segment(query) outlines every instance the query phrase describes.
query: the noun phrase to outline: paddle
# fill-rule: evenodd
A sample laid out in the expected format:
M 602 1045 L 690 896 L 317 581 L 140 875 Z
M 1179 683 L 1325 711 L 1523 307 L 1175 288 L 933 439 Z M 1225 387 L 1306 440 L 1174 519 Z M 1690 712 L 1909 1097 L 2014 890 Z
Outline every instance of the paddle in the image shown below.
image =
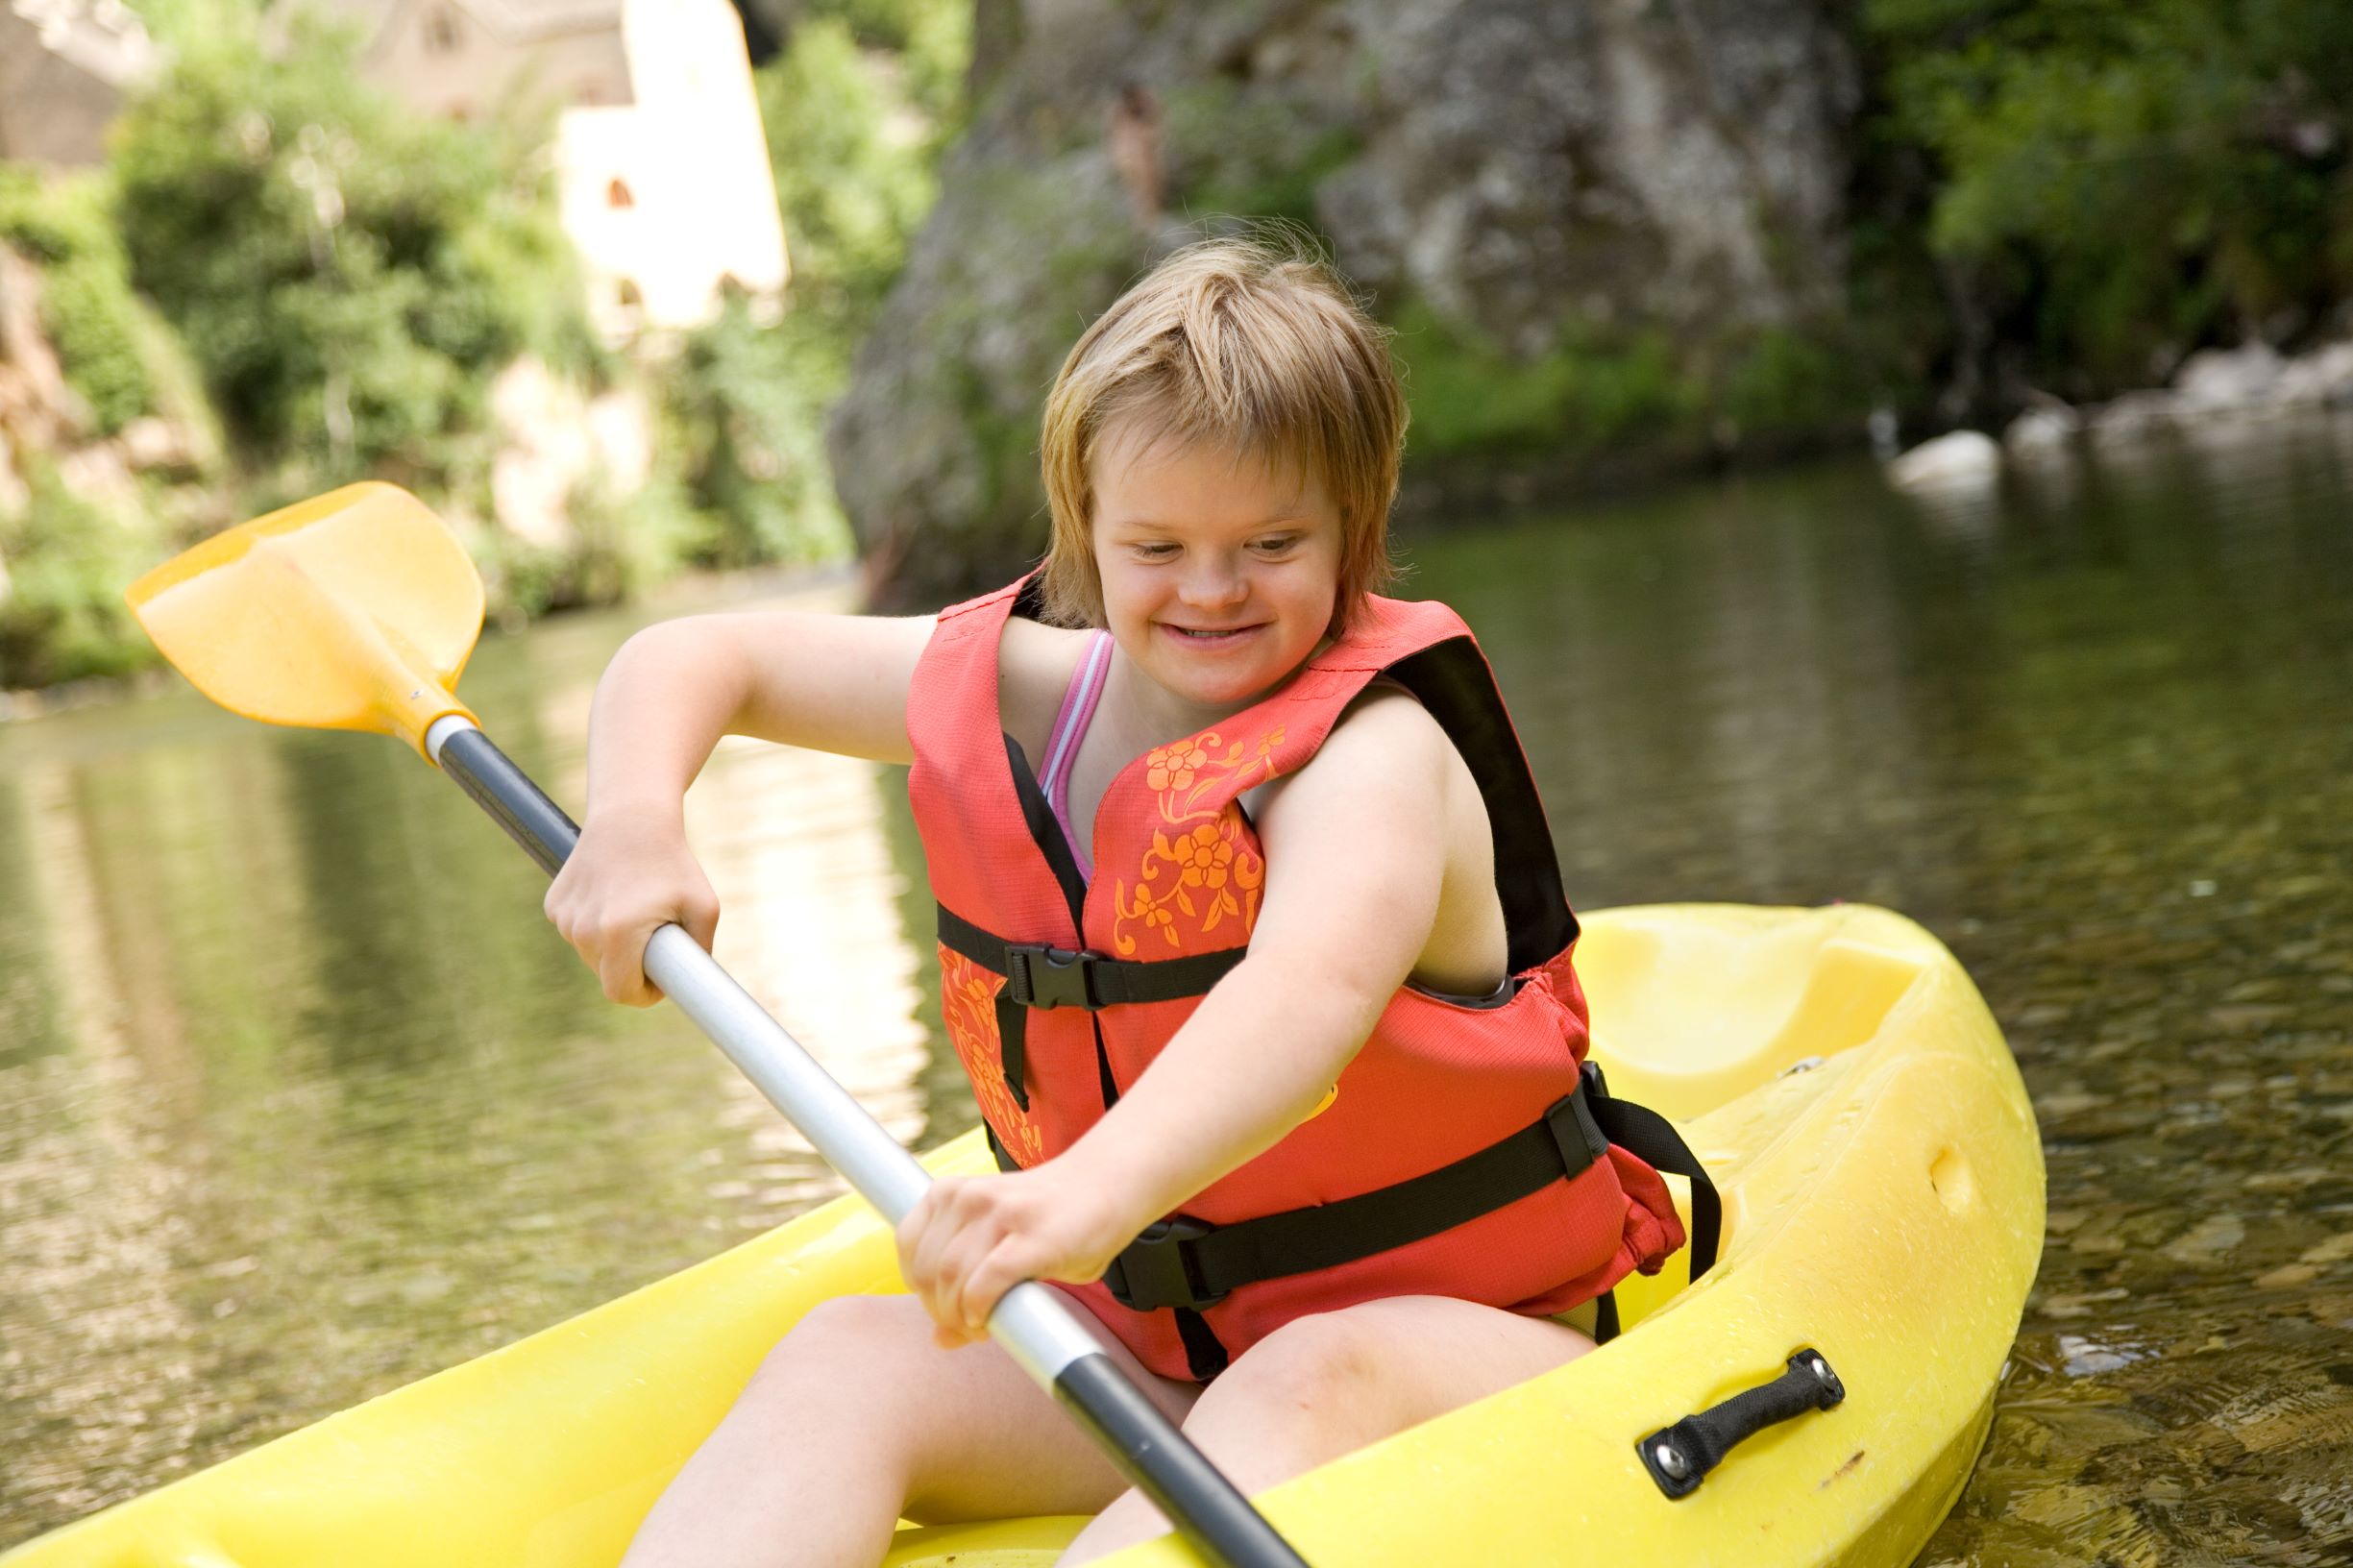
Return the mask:
M 473 714 L 450 695 L 480 630 L 484 593 L 471 562 L 446 526 L 410 494 L 384 483 L 350 486 L 227 530 L 148 574 L 128 591 L 131 607 L 165 657 L 211 699 L 242 715 L 277 724 L 388 732 L 412 745 L 466 791 L 551 876 L 578 838 L 576 825 L 480 732 Z M 1118 1368 L 1052 1290 L 1027 1282 L 1007 1292 L 989 1318 L 990 1334 L 1096 1438 L 1124 1476 L 1153 1500 L 1202 1556 L 1221 1568 L 1307 1568 L 1298 1555 Z M 681 927 L 672 923 L 656 930 L 644 954 L 644 969 L 869 1202 L 895 1226 L 932 1179 Z

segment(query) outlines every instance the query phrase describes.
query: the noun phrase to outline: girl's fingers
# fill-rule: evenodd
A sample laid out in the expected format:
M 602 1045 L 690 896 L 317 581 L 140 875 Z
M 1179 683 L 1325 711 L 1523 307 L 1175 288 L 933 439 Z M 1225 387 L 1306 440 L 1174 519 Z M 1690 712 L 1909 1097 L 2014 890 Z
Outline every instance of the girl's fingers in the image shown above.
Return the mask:
M 982 1258 L 964 1282 L 961 1296 L 965 1323 L 972 1338 L 985 1337 L 988 1316 L 1006 1292 L 1032 1273 L 1023 1261 L 1024 1250 L 1017 1237 L 1007 1237 Z
M 897 1234 L 903 1278 L 940 1328 L 936 1337 L 942 1345 L 968 1343 L 985 1335 L 987 1315 L 1007 1289 L 1030 1272 L 1026 1260 L 1035 1247 L 1025 1244 L 1017 1227 L 1011 1223 L 1004 1205 L 1009 1193 L 1001 1179 L 947 1179 L 934 1185 L 906 1215 Z
M 959 1178 L 947 1178 L 935 1183 L 905 1218 L 900 1228 L 902 1274 L 910 1288 L 928 1299 L 943 1250 L 952 1238 L 955 1227 L 945 1211 L 945 1203 Z
M 935 1340 L 944 1348 L 957 1348 L 988 1338 L 987 1312 L 1003 1293 L 1004 1286 L 993 1289 L 981 1282 L 1003 1269 L 991 1262 L 1015 1242 L 1008 1237 L 1002 1238 L 968 1268 L 957 1270 L 954 1280 L 944 1287 L 941 1314 L 937 1322 Z
M 716 929 L 721 912 L 719 902 L 706 889 L 683 901 L 676 917 L 678 922 L 706 953 L 714 949 Z
M 968 1335 L 979 1328 L 966 1305 L 968 1283 L 975 1269 L 1008 1239 L 1000 1226 L 986 1218 L 960 1226 L 941 1254 L 932 1285 L 932 1310 L 936 1320 Z
M 646 1008 L 663 999 L 663 992 L 643 972 L 644 952 L 652 933 L 660 924 L 675 921 L 707 952 L 714 945 L 721 906 L 706 878 L 671 827 L 655 832 L 594 821 L 583 828 L 580 845 L 558 871 L 543 900 L 543 913 L 597 976 L 605 995 L 616 1003 Z
M 949 1248 L 953 1246 L 961 1230 L 945 1200 L 953 1194 L 948 1180 L 935 1186 L 901 1223 L 900 1241 L 902 1278 L 936 1323 L 945 1320 L 944 1266 Z
M 659 993 L 645 977 L 642 965 L 645 943 L 650 939 L 651 927 L 637 933 L 606 941 L 594 960 L 605 992 L 611 1001 L 631 1006 L 648 1006 L 659 998 Z
M 621 942 L 622 950 L 625 954 L 629 972 L 635 976 L 640 999 L 635 1005 L 651 1006 L 664 999 L 664 993 L 644 971 L 645 956 L 655 932 L 664 921 L 656 919 L 635 926 Z M 715 925 L 717 917 L 715 909 L 711 919 Z
M 629 1000 L 628 980 L 623 971 L 621 964 L 608 949 L 601 955 L 591 955 L 591 960 L 596 966 L 601 987 L 610 1002 L 625 1004 Z

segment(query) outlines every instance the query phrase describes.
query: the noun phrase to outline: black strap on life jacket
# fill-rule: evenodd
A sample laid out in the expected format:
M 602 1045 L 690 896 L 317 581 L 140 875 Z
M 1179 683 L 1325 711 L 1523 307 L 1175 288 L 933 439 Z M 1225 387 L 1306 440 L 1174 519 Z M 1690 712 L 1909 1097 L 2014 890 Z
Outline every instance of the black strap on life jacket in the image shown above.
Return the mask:
M 1703 1168 L 1664 1116 L 1608 1097 L 1598 1066 L 1587 1063 L 1579 1087 L 1529 1128 L 1435 1171 L 1353 1198 L 1217 1227 L 1180 1214 L 1151 1227 L 1115 1259 L 1104 1280 L 1130 1308 L 1173 1310 L 1194 1376 L 1205 1381 L 1224 1364 L 1226 1355 L 1199 1312 L 1239 1286 L 1335 1265 L 1435 1235 L 1582 1171 L 1613 1141 L 1660 1170 L 1685 1175 L 1692 1183 L 1691 1278 L 1712 1265 L 1720 1236 L 1720 1202 Z M 1508 972 L 1520 973 L 1568 947 L 1580 930 L 1566 901 L 1540 799 L 1488 667 L 1469 637 L 1449 638 L 1391 664 L 1384 674 L 1409 688 L 1451 736 L 1479 786 L 1494 836 L 1497 889 L 1506 918 Z M 940 908 L 941 943 L 1007 980 L 993 1001 L 1004 1079 L 1017 1106 L 1027 1111 L 1025 1019 L 1030 1007 L 1087 1009 L 1203 995 L 1246 955 L 1246 946 L 1165 961 L 1128 961 L 1043 944 L 1009 943 Z M 1006 735 L 1008 765 L 1026 825 L 1066 895 L 1073 922 L 1082 925 L 1086 884 L 1019 743 Z M 1598 1302 L 1597 1340 L 1616 1333 L 1615 1301 L 1607 1292 Z M 1036 618 L 1042 607 L 1038 578 L 1029 580 L 1012 612 Z M 1098 1037 L 1097 1059 L 1106 1110 L 1117 1096 Z M 1000 1169 L 1019 1169 L 992 1126 L 988 1139 Z
M 1600 1066 L 1586 1062 L 1578 1088 L 1527 1128 L 1436 1170 L 1353 1197 L 1217 1226 L 1181 1214 L 1156 1223 L 1115 1257 L 1103 1278 L 1116 1300 L 1137 1311 L 1175 1309 L 1183 1323 L 1242 1286 L 1341 1264 L 1434 1236 L 1581 1172 L 1615 1142 L 1657 1170 L 1682 1175 L 1691 1183 L 1690 1277 L 1696 1281 L 1714 1263 L 1721 1237 L 1721 1198 L 1703 1165 L 1668 1119 L 1639 1105 L 1610 1097 Z M 1246 947 L 1163 961 L 1125 961 L 1041 944 L 1008 943 L 940 907 L 941 943 L 1007 980 L 994 999 L 1004 1078 L 1017 1104 L 1026 1109 L 1024 1021 L 1029 1008 L 1077 1007 L 1087 1010 L 1204 994 L 1246 955 Z M 1596 1342 L 1614 1337 L 1620 1329 L 1614 1295 L 1605 1292 L 1597 1302 Z M 1000 1170 L 1020 1169 L 991 1127 L 988 1140 Z
M 1216 1227 L 1183 1214 L 1155 1223 L 1116 1257 L 1104 1278 L 1115 1298 L 1135 1310 L 1204 1310 L 1241 1286 L 1338 1265 L 1434 1236 L 1534 1192 L 1555 1180 L 1574 1179 L 1616 1141 L 1656 1168 L 1689 1176 L 1693 1191 L 1692 1278 L 1712 1266 L 1720 1236 L 1720 1201 L 1703 1168 L 1664 1116 L 1608 1097 L 1599 1066 L 1585 1064 L 1579 1087 L 1527 1128 L 1437 1170 L 1349 1198 Z M 1602 1308 L 1614 1334 L 1614 1300 Z
M 1627 1149 L 1656 1170 L 1684 1176 L 1689 1181 L 1692 1221 L 1688 1237 L 1691 1281 L 1695 1282 L 1715 1262 L 1721 1243 L 1722 1206 L 1720 1194 L 1698 1158 L 1667 1118 L 1636 1103 L 1607 1097 L 1605 1085 L 1601 1087 L 1593 1105 L 1594 1117 L 1611 1142 Z M 1606 1343 L 1620 1333 L 1619 1311 L 1613 1291 L 1605 1291 L 1596 1302 L 1595 1343 Z M 1601 1084 L 1599 1066 L 1587 1062 L 1588 1087 Z
M 1037 943 L 1012 943 L 970 923 L 942 905 L 938 910 L 940 943 L 1006 979 L 994 1002 L 1004 1080 L 1017 1106 L 1027 1111 L 1025 1023 L 1028 1009 L 1080 1008 L 1091 1013 L 1114 1005 L 1171 1000 L 1203 995 L 1248 954 L 1246 946 L 1162 961 L 1131 961 Z

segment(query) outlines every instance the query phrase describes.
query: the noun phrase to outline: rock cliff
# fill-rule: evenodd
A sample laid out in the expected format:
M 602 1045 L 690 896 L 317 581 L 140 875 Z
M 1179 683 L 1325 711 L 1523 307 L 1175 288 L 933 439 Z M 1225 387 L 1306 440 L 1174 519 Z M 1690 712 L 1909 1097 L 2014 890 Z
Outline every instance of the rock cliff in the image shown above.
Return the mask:
M 1008 578 L 1042 549 L 1046 523 L 1035 457 L 1036 413 L 1076 332 L 1156 254 L 1242 215 L 1287 217 L 1313 227 L 1394 327 L 1415 406 L 1409 478 L 1523 472 L 1556 482 L 1648 453 L 1688 456 L 1740 443 L 1762 418 L 1847 417 L 1831 344 L 1843 280 L 1844 133 L 1857 107 L 1856 73 L 1826 0 L 980 0 L 972 126 L 943 167 L 943 195 L 858 364 L 829 434 L 838 483 L 885 604 L 926 605 Z

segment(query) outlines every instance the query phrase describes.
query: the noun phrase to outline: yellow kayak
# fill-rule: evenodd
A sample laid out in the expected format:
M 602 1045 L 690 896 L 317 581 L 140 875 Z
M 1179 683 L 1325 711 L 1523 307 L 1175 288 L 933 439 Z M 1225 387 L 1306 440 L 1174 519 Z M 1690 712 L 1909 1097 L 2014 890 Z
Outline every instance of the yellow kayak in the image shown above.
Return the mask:
M 2046 1200 L 2039 1137 L 2019 1072 L 1983 1001 L 1950 954 L 1922 928 L 1884 910 L 1851 905 L 1813 910 L 1664 905 L 1591 915 L 1579 957 L 1610 1090 L 1672 1116 L 1718 1181 L 1725 1207 L 1722 1261 L 1694 1286 L 1678 1270 L 1620 1287 L 1626 1333 L 1591 1356 L 1265 1492 L 1260 1506 L 1317 1568 L 1543 1565 L 1572 1562 L 1900 1565 L 1911 1560 L 1966 1482 L 2040 1255 Z M 813 1304 L 837 1294 L 898 1289 L 889 1231 L 859 1200 L 844 1198 L 707 1262 L 490 1355 L 375 1400 L 1 1556 L 5 1568 L 405 1568 L 415 1564 L 576 1568 L 615 1563 L 652 1499 L 727 1408 L 766 1350 Z M 1845 1396 L 1740 1440 L 1678 1501 L 1636 1450 L 1685 1418 L 1786 1375 L 1802 1350 L 1832 1365 Z M 1009 1568 L 1046 1564 L 1083 1521 L 1064 1518 L 900 1531 L 889 1568 Z M 1129 1568 L 1193 1563 L 1190 1552 L 1166 1537 L 1110 1559 Z M 963 1138 L 929 1161 L 941 1171 L 990 1168 L 977 1138 Z

